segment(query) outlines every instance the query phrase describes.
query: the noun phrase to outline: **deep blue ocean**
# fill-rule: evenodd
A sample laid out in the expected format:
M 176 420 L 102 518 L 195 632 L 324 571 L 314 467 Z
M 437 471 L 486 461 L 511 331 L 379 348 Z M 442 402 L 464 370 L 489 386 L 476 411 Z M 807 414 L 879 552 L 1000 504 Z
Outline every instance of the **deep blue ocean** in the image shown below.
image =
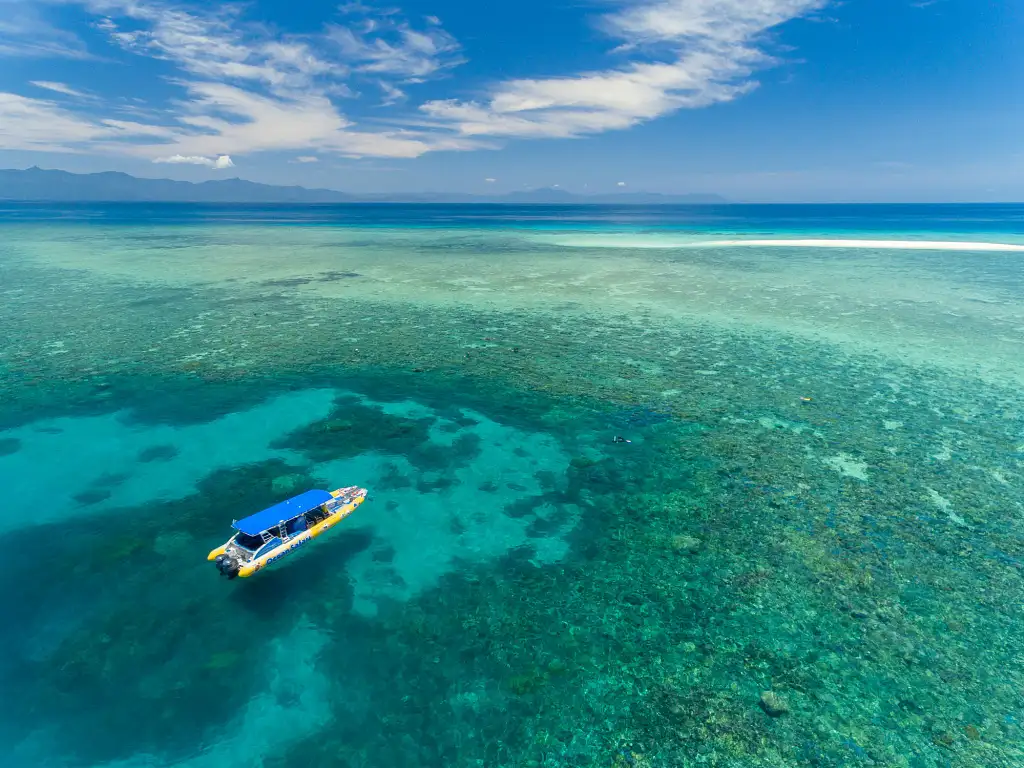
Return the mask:
M 752 233 L 899 233 L 942 232 L 960 236 L 972 233 L 1024 235 L 1024 204 L 758 204 L 684 205 L 516 205 L 494 204 L 413 204 L 385 203 L 298 205 L 282 204 L 114 203 L 26 203 L 0 201 L 0 221 L 91 221 L 112 224 L 240 224 L 262 222 L 282 224 L 373 227 L 412 226 L 445 228 L 490 227 L 595 229 L 636 227 L 673 231 Z
M 637 223 L 661 228 L 716 227 L 731 231 L 756 231 L 768 226 L 772 231 L 808 231 L 843 229 L 854 231 L 945 231 L 960 233 L 976 231 L 1020 234 L 1024 223 L 1024 203 L 930 204 L 729 204 L 661 205 L 441 204 L 367 203 L 353 204 L 236 204 L 127 202 L 115 203 L 27 202 L 0 200 L 0 213 L 5 221 L 99 220 L 114 223 L 196 223 L 206 221 L 234 222 L 248 219 L 362 225 L 392 225 L 405 223 L 530 226 L 534 222 L 589 223 L 595 226 Z

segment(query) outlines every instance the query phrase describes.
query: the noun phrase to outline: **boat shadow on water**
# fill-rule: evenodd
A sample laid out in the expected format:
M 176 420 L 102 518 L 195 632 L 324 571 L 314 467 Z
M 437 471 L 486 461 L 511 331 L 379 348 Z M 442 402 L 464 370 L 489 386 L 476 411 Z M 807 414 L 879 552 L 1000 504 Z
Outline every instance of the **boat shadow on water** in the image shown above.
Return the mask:
M 257 578 L 244 579 L 222 584 L 225 589 L 231 590 L 229 601 L 240 608 L 263 617 L 273 617 L 296 610 L 297 604 L 314 602 L 320 597 L 342 602 L 341 610 L 347 611 L 351 607 L 352 591 L 347 566 L 351 560 L 370 548 L 375 540 L 372 532 L 364 528 L 340 531 L 331 531 L 319 542 L 289 556 L 286 562 L 276 563 L 260 572 Z M 217 578 L 216 572 L 211 572 L 211 579 Z

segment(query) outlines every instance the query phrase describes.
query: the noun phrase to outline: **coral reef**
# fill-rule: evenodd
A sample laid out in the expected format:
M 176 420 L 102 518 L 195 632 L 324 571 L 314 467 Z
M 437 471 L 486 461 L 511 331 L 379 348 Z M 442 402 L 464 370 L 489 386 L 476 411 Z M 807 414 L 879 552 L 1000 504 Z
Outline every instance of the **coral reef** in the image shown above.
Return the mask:
M 252 284 L 177 290 L 12 260 L 2 268 L 13 290 L 1 305 L 0 470 L 32 449 L 30 431 L 45 420 L 124 413 L 135 430 L 153 430 L 153 448 L 131 452 L 136 472 L 162 470 L 181 457 L 162 430 L 208 424 L 292 393 L 337 391 L 331 410 L 274 441 L 265 460 L 214 469 L 179 497 L 101 510 L 102 495 L 131 481 L 100 465 L 76 515 L 57 522 L 6 517 L 8 543 L 0 575 L 11 586 L 0 643 L 1 727 L 22 767 L 155 759 L 169 765 L 224 744 L 269 768 L 334 765 L 510 768 L 584 766 L 884 766 L 998 768 L 1024 764 L 1024 518 L 1022 504 L 1024 402 L 1017 387 L 915 363 L 902 364 L 774 327 L 731 327 L 569 301 L 512 308 L 436 298 L 399 301 L 367 292 L 337 300 L 293 288 L 381 285 L 380 272 L 310 269 Z M 257 510 L 302 488 L 342 484 L 335 467 L 376 473 L 380 503 L 287 564 L 243 583 L 220 581 L 204 559 L 240 510 Z M 456 260 L 477 246 L 471 241 L 435 249 Z M 33 294 L 59 291 L 59 311 Z M 439 502 L 460 495 L 459 515 Z

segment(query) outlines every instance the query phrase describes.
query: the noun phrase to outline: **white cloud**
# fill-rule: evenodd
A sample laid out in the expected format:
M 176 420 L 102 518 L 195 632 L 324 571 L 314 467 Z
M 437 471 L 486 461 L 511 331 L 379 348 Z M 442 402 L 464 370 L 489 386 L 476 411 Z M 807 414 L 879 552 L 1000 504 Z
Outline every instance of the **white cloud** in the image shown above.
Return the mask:
M 70 87 L 62 83 L 50 81 L 38 81 L 34 80 L 29 83 L 36 87 L 70 96 L 86 99 L 87 95 Z
M 777 25 L 821 8 L 827 0 L 634 0 L 622 10 L 600 18 L 600 27 L 623 43 L 616 51 L 633 54 L 634 60 L 618 68 L 561 77 L 510 80 L 497 85 L 484 103 L 446 100 L 428 102 L 420 108 L 436 124 L 448 124 L 465 136 L 571 137 L 630 127 L 684 108 L 698 108 L 734 99 L 757 86 L 750 78 L 754 70 L 773 61 L 758 45 L 760 36 Z
M 185 156 L 179 154 L 171 156 L 153 159 L 154 163 L 179 164 L 187 164 L 208 166 L 212 166 L 214 161 L 209 158 L 200 156 Z
M 625 187 L 626 186 L 626 182 L 620 181 L 621 182 L 617 182 L 617 186 L 621 187 Z
M 823 0 L 643 0 L 628 5 L 623 11 L 607 16 L 603 21 L 610 33 L 627 41 L 627 45 L 635 45 L 655 41 L 716 41 L 720 43 L 746 45 L 757 35 L 784 22 L 804 15 L 823 6 Z
M 432 16 L 413 24 L 394 9 L 372 9 L 355 2 L 341 8 L 342 18 L 315 34 L 290 35 L 244 20 L 245 4 L 214 5 L 205 10 L 188 10 L 161 0 L 59 0 L 80 5 L 96 19 L 94 25 L 111 45 L 140 56 L 160 59 L 173 70 L 164 80 L 178 90 L 177 98 L 139 110 L 124 100 L 107 101 L 103 115 L 97 98 L 77 104 L 0 93 L 0 149 L 119 153 L 147 159 L 201 158 L 215 164 L 224 152 L 249 155 L 270 150 L 324 156 L 414 158 L 430 151 L 493 148 L 493 137 L 573 137 L 625 128 L 686 108 L 695 108 L 732 100 L 756 86 L 751 74 L 773 61 L 765 51 L 763 35 L 777 25 L 821 8 L 828 0 L 609 0 L 619 7 L 599 18 L 599 26 L 619 43 L 614 55 L 627 57 L 619 66 L 563 76 L 507 80 L 494 86 L 481 101 L 435 100 L 422 105 L 419 117 L 401 128 L 358 125 L 339 108 L 366 82 L 384 93 L 383 106 L 403 103 L 414 84 L 443 75 L 463 60 L 458 42 Z M 47 25 L 38 15 L 0 13 L 0 56 L 7 48 L 56 47 L 49 55 L 87 56 L 78 38 Z M 40 80 L 33 85 L 67 96 L 82 95 L 63 83 Z M 0 0 L 0 8 L 29 8 L 24 0 Z M 32 40 L 32 25 L 45 32 Z
M 424 135 L 398 131 L 369 132 L 356 130 L 351 122 L 339 114 L 327 97 L 309 91 L 295 98 L 261 95 L 235 86 L 218 83 L 186 83 L 191 98 L 183 104 L 179 121 L 194 130 L 177 132 L 169 143 L 180 154 L 209 156 L 224 148 L 241 153 L 315 148 L 348 156 L 416 157 L 434 149 L 464 149 L 469 145 L 457 137 Z
M 98 119 L 79 114 L 53 101 L 26 97 L 16 94 L 0 92 L 0 148 L 16 150 L 81 153 L 112 148 L 123 152 L 133 147 L 147 148 L 146 141 L 167 141 L 176 135 L 172 129 L 161 126 L 116 119 Z
M 178 73 L 166 80 L 181 89 L 181 97 L 167 103 L 161 111 L 151 105 L 143 116 L 130 111 L 128 103 L 107 102 L 107 116 L 95 116 L 96 105 L 77 113 L 48 101 L 7 93 L 0 102 L 0 149 L 23 148 L 120 153 L 150 159 L 218 157 L 224 150 L 247 154 L 265 151 L 313 150 L 350 156 L 416 157 L 428 151 L 473 149 L 487 144 L 436 130 L 360 129 L 339 111 L 334 99 L 354 96 L 346 81 L 359 73 L 379 83 L 393 104 L 405 95 L 388 81 L 418 82 L 455 63 L 456 41 L 433 22 L 420 32 L 390 10 L 375 18 L 358 16 L 369 11 L 349 6 L 350 47 L 339 46 L 336 38 L 341 26 L 333 25 L 321 35 L 289 36 L 243 20 L 241 5 L 224 6 L 203 12 L 185 10 L 153 0 L 61 0 L 78 3 L 97 16 L 95 26 L 115 46 L 138 55 L 167 61 Z M 72 95 L 65 85 L 41 80 L 36 85 Z
M 495 183 L 497 180 L 494 178 L 487 178 L 486 177 L 485 182 L 490 183 Z
M 215 158 L 211 158 L 203 156 L 185 156 L 178 154 L 165 157 L 157 158 L 152 161 L 155 163 L 178 164 L 188 164 L 205 166 L 215 170 L 226 169 L 234 166 L 230 156 L 222 155 Z
M 139 135 L 118 126 L 110 126 L 78 116 L 52 101 L 24 97 L 17 94 L 0 92 L 0 148 L 7 149 L 36 151 L 83 152 L 94 143 L 122 136 L 133 138 Z
M 296 162 L 301 163 L 315 163 L 320 162 L 318 158 L 314 156 L 300 156 L 295 159 Z
M 83 0 L 94 12 L 106 14 L 97 24 L 97 28 L 107 33 L 112 42 L 132 52 L 172 61 L 188 74 L 212 80 L 235 80 L 261 83 L 274 88 L 298 88 L 308 86 L 316 76 L 331 73 L 338 74 L 333 63 L 323 60 L 305 42 L 287 38 L 277 39 L 258 29 L 248 29 L 240 20 L 241 6 L 228 6 L 200 15 L 143 0 Z M 125 31 L 126 24 L 135 28 Z
M 345 60 L 352 62 L 358 72 L 396 77 L 406 82 L 420 82 L 442 70 L 457 66 L 465 61 L 459 54 L 460 46 L 452 36 L 439 26 L 440 22 L 434 17 L 428 17 L 429 28 L 420 31 L 411 27 L 407 22 L 395 19 L 393 15 L 386 15 L 381 18 L 359 24 L 332 25 L 327 34 L 337 47 Z
M 79 36 L 57 28 L 46 18 L 46 8 L 43 4 L 26 0 L 0 0 L 0 57 L 13 58 L 59 58 L 82 59 L 91 58 Z
M 390 106 L 404 101 L 407 97 L 404 91 L 382 80 L 379 84 L 384 92 L 385 96 L 381 103 L 384 106 Z

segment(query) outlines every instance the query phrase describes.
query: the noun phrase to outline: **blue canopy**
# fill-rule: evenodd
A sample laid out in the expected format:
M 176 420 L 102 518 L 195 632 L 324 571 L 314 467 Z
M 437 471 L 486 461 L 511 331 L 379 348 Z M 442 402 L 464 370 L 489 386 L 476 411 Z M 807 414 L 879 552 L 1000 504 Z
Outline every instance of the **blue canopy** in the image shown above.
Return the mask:
M 320 506 L 332 500 L 333 496 L 328 492 L 320 490 L 310 490 L 291 499 L 284 501 L 264 510 L 234 523 L 233 527 L 240 532 L 252 536 L 257 536 L 284 521 L 288 521 Z

